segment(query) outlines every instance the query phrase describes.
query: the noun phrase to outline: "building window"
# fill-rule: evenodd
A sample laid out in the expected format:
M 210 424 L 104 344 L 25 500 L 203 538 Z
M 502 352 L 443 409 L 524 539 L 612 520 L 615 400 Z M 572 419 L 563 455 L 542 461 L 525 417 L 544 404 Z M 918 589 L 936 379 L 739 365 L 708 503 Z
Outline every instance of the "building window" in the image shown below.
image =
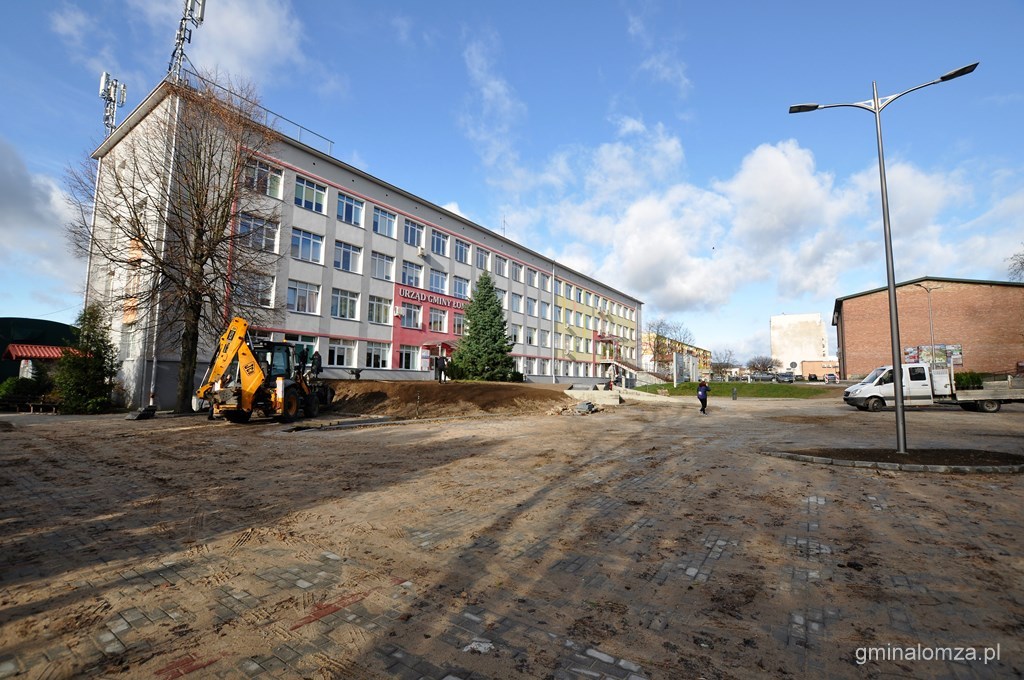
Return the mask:
M 494 269 L 494 274 L 501 276 L 507 276 L 507 268 L 508 260 L 501 256 L 495 256 Z
M 554 316 L 553 320 L 556 322 L 562 322 L 562 307 L 558 305 L 554 305 Z
M 378 207 L 374 207 L 374 214 L 372 232 L 392 238 L 395 238 L 396 222 L 396 215 Z
M 360 269 L 361 247 L 340 241 L 336 241 L 335 245 L 334 260 L 334 267 L 340 270 L 355 273 L 359 273 Z
M 301 177 L 297 177 L 295 187 L 295 196 L 294 201 L 295 205 L 320 213 L 325 213 L 324 204 L 326 193 L 326 186 L 320 185 L 312 181 Z
M 355 367 L 355 353 L 356 349 L 355 342 L 350 340 L 328 340 L 327 361 L 325 365 L 339 367 Z
M 498 299 L 501 304 L 503 309 L 507 309 L 507 302 L 506 291 L 501 289 L 495 288 L 495 293 Z
M 537 375 L 548 375 L 549 367 L 549 361 L 546 359 L 538 359 L 538 366 Z
M 398 368 L 408 370 L 419 370 L 419 348 L 415 346 L 404 345 L 400 345 L 399 356 L 399 364 Z
M 273 307 L 275 280 L 272 276 L 239 272 L 233 280 L 234 285 L 233 292 L 234 299 L 241 305 L 266 307 Z
M 516 293 L 512 293 L 510 297 L 510 311 L 515 312 L 522 312 L 522 304 L 523 296 Z
M 538 272 L 531 268 L 527 268 L 527 285 L 534 287 L 537 287 L 537 278 Z
M 540 329 L 538 333 L 538 342 L 539 346 L 544 347 L 549 347 L 549 331 L 545 329 Z
M 511 262 L 511 278 L 518 282 L 522 282 L 523 278 L 523 265 L 517 262 Z
M 510 327 L 511 332 L 510 335 L 512 342 L 517 343 L 521 343 L 522 333 L 522 326 L 515 324 L 511 324 Z
M 319 285 L 295 280 L 289 280 L 288 286 L 287 309 L 293 312 L 311 314 L 318 314 Z
M 476 251 L 476 267 L 481 270 L 487 271 L 489 268 L 490 253 L 487 251 L 478 247 Z
M 362 226 L 362 221 L 364 202 L 360 200 L 341 193 L 338 193 L 338 200 L 337 217 L 340 221 L 360 227 Z
M 323 237 L 319 235 L 299 229 L 293 227 L 291 239 L 291 256 L 296 259 L 302 260 L 322 264 L 322 253 Z
M 457 262 L 468 264 L 470 257 L 470 244 L 459 239 L 455 239 L 455 258 Z
M 582 304 L 583 300 L 583 291 L 581 288 L 577 287 L 575 290 L 576 296 L 576 302 Z
M 469 280 L 461 277 L 455 276 L 453 279 L 453 296 L 463 299 L 469 299 Z
M 530 327 L 526 327 L 525 332 L 525 340 L 526 344 L 531 345 L 536 345 L 536 329 Z
M 423 265 L 416 264 L 408 261 L 403 261 L 402 274 L 402 284 L 415 287 L 421 287 Z
M 526 314 L 530 316 L 537 316 L 537 299 L 526 297 Z
M 541 272 L 540 277 L 540 288 L 545 291 L 550 292 L 550 287 L 551 279 L 549 275 Z
M 464 314 L 453 313 L 453 334 L 461 336 L 464 335 L 465 329 L 465 318 Z
M 559 296 L 562 295 L 562 282 L 556 278 L 554 281 L 554 293 Z
M 365 366 L 369 368 L 387 368 L 390 351 L 390 345 L 387 343 L 373 342 L 366 342 Z
M 276 253 L 277 247 L 278 223 L 261 219 L 248 214 L 242 213 L 239 218 L 239 237 L 241 242 L 253 250 Z
M 432 232 L 431 251 L 435 254 L 442 256 L 447 256 L 448 252 L 448 248 L 449 236 L 435 229 Z
M 404 223 L 404 243 L 418 248 L 423 246 L 423 240 L 424 226 L 407 219 L 406 219 Z
M 445 333 L 447 330 L 447 311 L 445 310 L 435 308 L 431 308 L 429 320 L 429 329 L 432 331 Z
M 575 314 L 575 325 L 578 327 L 583 328 L 583 317 L 582 312 L 577 311 Z
M 384 254 L 376 252 L 372 252 L 371 259 L 371 277 L 389 281 L 393 280 L 394 266 L 394 258 Z
M 550 314 L 550 303 L 542 300 L 539 304 L 539 314 L 541 318 L 548 319 Z
M 369 295 L 368 317 L 368 321 L 372 323 L 381 324 L 390 324 L 391 300 L 377 296 Z
M 331 312 L 331 316 L 335 318 L 342 319 L 354 320 L 358 318 L 358 293 L 339 289 L 332 289 Z
M 278 199 L 282 199 L 283 171 L 260 161 L 255 161 L 246 167 L 244 179 L 246 187 L 254 191 Z
M 429 291 L 446 294 L 447 292 L 447 273 L 437 270 L 431 269 L 430 274 Z
M 421 325 L 421 306 L 412 304 L 407 302 L 402 304 L 402 310 L 401 325 L 403 328 L 416 329 L 420 329 Z
M 566 282 L 564 286 L 565 297 L 571 301 L 573 292 L 573 286 Z

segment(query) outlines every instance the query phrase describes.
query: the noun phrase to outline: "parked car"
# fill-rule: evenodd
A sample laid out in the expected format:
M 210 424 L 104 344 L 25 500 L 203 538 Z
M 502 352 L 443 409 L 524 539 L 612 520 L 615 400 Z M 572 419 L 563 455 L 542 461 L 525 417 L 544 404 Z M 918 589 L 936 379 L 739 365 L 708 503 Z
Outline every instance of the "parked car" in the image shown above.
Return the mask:
M 817 374 L 810 373 L 807 377 L 807 381 L 810 382 L 814 382 L 818 381 L 818 377 Z
M 823 375 L 823 381 L 826 383 L 833 383 L 838 384 L 838 378 L 837 374 L 833 373 Z
M 777 382 L 782 383 L 794 383 L 794 374 L 791 372 L 784 372 L 776 375 Z
M 752 382 L 771 382 L 775 380 L 775 375 L 771 373 L 763 372 L 755 372 L 750 376 Z

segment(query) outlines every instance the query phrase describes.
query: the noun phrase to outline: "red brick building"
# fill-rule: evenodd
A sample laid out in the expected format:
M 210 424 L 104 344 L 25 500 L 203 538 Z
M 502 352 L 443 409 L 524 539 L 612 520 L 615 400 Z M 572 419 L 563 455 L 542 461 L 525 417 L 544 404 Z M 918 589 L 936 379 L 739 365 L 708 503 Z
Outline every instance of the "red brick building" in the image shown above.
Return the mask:
M 1014 373 L 1019 362 L 1024 362 L 1024 283 L 924 277 L 896 284 L 900 338 L 904 361 L 929 361 L 933 344 L 935 360 L 941 363 L 951 362 L 956 370 L 969 370 L 984 373 Z M 836 326 L 841 378 L 861 378 L 879 365 L 892 364 L 887 287 L 884 287 L 836 299 L 831 325 Z

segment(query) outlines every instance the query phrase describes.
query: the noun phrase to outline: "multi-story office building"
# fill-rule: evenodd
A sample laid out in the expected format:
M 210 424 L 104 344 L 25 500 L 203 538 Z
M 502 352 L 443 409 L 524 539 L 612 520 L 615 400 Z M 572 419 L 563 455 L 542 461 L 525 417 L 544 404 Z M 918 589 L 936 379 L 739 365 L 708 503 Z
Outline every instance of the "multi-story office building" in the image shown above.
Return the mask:
M 343 378 L 358 369 L 363 379 L 415 379 L 431 377 L 432 356 L 450 355 L 466 327 L 465 310 L 478 277 L 487 271 L 493 279 L 505 310 L 518 370 L 532 381 L 571 381 L 606 378 L 637 364 L 642 302 L 610 285 L 567 268 L 525 246 L 347 164 L 298 139 L 310 137 L 308 131 L 291 137 L 286 129 L 272 152 L 249 169 L 281 216 L 277 223 L 242 224 L 237 227 L 259 236 L 260 246 L 280 255 L 259 304 L 278 311 L 275 322 L 254 328 L 259 335 L 301 344 L 321 353 L 326 378 Z M 160 402 L 170 404 L 178 362 L 173 350 L 147 351 L 149 341 L 129 338 L 137 319 L 127 314 L 114 323 L 115 343 L 121 347 L 125 382 L 132 404 L 142 403 L 152 381 Z M 169 106 L 170 92 L 163 81 L 93 154 L 99 161 L 150 117 Z M 110 285 L 102 263 L 91 263 L 89 290 L 102 298 L 102 284 Z M 220 329 L 205 329 L 207 353 Z M 206 368 L 201 349 L 200 368 Z

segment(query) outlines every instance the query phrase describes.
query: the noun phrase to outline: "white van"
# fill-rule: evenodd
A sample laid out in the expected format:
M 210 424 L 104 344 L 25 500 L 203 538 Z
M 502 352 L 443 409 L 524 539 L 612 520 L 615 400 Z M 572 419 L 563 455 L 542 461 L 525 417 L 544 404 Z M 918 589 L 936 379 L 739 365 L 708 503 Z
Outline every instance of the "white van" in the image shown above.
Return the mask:
M 985 382 L 982 389 L 956 390 L 951 367 L 935 369 L 924 363 L 902 364 L 904 404 L 914 406 L 941 404 L 951 404 L 958 405 L 965 410 L 978 410 L 991 413 L 999 411 L 1002 403 L 1024 402 L 1024 386 L 1018 386 L 1013 378 L 1008 376 L 1006 381 Z M 846 403 L 861 410 L 876 411 L 894 403 L 895 396 L 893 371 L 891 365 L 877 368 L 860 382 L 845 390 L 843 398 Z

